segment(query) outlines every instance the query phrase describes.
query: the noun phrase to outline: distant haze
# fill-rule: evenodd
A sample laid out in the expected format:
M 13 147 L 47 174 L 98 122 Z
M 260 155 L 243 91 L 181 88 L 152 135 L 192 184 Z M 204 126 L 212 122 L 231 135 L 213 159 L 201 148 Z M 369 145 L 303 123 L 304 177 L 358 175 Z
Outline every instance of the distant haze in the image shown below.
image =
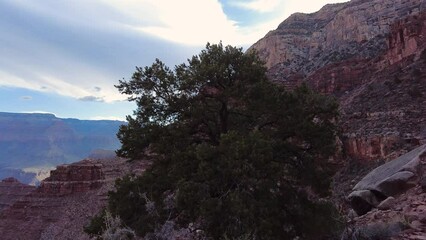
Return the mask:
M 120 144 L 116 136 L 118 129 L 125 122 L 104 120 L 100 121 L 95 121 L 71 119 L 64 119 L 58 118 L 51 114 L 29 114 L 7 113 L 0 113 L 0 178 L 7 174 L 14 171 L 19 175 L 26 175 L 20 170 L 24 168 L 27 173 L 32 169 L 42 169 L 54 167 L 59 164 L 75 162 L 89 156 L 101 152 L 110 153 L 119 148 Z

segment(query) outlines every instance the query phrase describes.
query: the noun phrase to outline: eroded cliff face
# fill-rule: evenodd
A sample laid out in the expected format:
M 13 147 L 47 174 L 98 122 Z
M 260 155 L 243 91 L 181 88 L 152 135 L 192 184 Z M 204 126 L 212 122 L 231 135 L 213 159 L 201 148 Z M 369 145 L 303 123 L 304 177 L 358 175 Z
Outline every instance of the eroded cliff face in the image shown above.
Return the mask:
M 385 50 L 387 43 L 385 35 L 389 33 L 391 25 L 397 20 L 420 12 L 424 7 L 423 0 L 355 0 L 345 3 L 325 5 L 320 11 L 310 14 L 295 13 L 278 26 L 276 30 L 270 32 L 250 48 L 257 50 L 261 58 L 265 61 L 268 68 L 273 70 L 273 80 L 286 80 L 278 73 L 287 71 L 296 72 L 306 75 L 325 65 L 353 57 L 367 58 L 376 56 L 378 52 Z
M 0 183 L 0 203 L 7 202 L 0 211 L 0 225 L 1 239 L 7 240 L 24 239 L 32 240 L 45 239 L 90 239 L 83 231 L 83 226 L 87 225 L 92 217 L 98 213 L 107 203 L 107 192 L 113 189 L 115 179 L 129 173 L 141 174 L 150 163 L 143 161 L 129 163 L 123 159 L 111 159 L 109 160 L 85 160 L 68 165 L 63 165 L 52 171 L 50 177 L 44 180 L 38 188 L 14 182 L 13 191 L 8 180 Z M 14 192 L 23 188 L 29 191 L 21 191 L 19 197 L 9 198 L 5 201 L 2 200 L 6 192 Z
M 363 67 L 365 74 L 358 83 L 349 88 L 342 93 L 335 90 L 327 93 L 337 94 L 341 100 L 342 116 L 341 125 L 348 143 L 355 142 L 365 146 L 356 148 L 352 145 L 347 148 L 350 156 L 363 159 L 394 158 L 400 149 L 408 149 L 426 142 L 426 60 L 426 10 L 418 14 L 402 19 L 394 23 L 388 36 L 389 48 L 382 54 L 367 62 Z M 307 80 L 313 85 L 314 80 L 328 82 L 323 78 L 314 75 Z M 350 82 L 343 76 L 338 80 L 342 82 Z M 381 154 L 372 154 L 373 151 Z
M 102 170 L 103 165 L 100 163 L 94 163 L 89 160 L 85 160 L 80 162 L 68 165 L 61 165 L 56 168 L 56 170 L 52 170 L 50 176 L 43 181 L 42 182 L 38 190 L 40 193 L 62 195 L 82 192 L 86 192 L 92 190 L 97 189 L 102 186 L 105 179 L 104 174 Z
M 250 48 L 257 50 L 269 69 L 268 73 L 271 80 L 292 88 L 304 82 L 320 92 L 336 96 L 341 104 L 341 122 L 343 149 L 347 156 L 354 159 L 365 160 L 390 159 L 413 147 L 425 142 L 426 136 L 426 38 L 426 0 L 399 0 L 395 1 L 385 0 L 355 0 L 341 4 L 327 5 L 318 12 L 311 14 L 294 14 L 286 20 L 275 30 L 269 33 Z
M 34 190 L 35 188 L 34 186 L 30 186 L 19 182 L 17 179 L 13 178 L 7 178 L 0 181 L 0 211 L 2 211 L 2 209 L 10 207 L 14 203 Z

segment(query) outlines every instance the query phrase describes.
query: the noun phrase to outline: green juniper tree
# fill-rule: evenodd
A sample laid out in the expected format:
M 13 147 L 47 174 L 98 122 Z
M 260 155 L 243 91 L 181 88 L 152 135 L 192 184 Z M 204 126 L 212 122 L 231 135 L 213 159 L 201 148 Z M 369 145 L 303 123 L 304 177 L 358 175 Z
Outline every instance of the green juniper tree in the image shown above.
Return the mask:
M 334 152 L 335 122 L 338 106 L 334 100 L 313 92 L 305 86 L 289 92 L 267 80 L 265 67 L 254 53 L 243 53 L 241 49 L 229 46 L 207 44 L 206 49 L 183 64 L 177 66 L 172 71 L 157 59 L 150 67 L 138 68 L 129 81 L 122 80 L 117 87 L 121 93 L 128 95 L 130 101 L 135 101 L 138 106 L 133 117 L 127 116 L 128 124 L 121 127 L 118 136 L 123 146 L 117 153 L 121 156 L 136 160 L 146 157 L 147 153 L 154 163 L 141 177 L 128 176 L 117 181 L 116 190 L 110 193 L 109 209 L 140 235 L 155 231 L 168 220 L 172 220 L 180 227 L 194 226 L 203 231 L 209 239 L 235 239 L 242 236 L 247 236 L 253 239 L 292 239 L 297 236 L 303 239 L 328 239 L 335 228 L 335 210 L 328 202 L 316 200 L 328 194 L 331 172 L 326 160 Z

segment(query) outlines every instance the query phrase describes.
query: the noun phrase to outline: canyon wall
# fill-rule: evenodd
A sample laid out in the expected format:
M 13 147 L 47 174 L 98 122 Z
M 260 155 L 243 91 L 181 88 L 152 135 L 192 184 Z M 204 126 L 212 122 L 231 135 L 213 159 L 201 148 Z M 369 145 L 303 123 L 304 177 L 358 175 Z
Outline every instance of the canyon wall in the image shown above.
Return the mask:
M 15 169 L 21 169 L 31 167 L 43 167 L 45 166 L 54 167 L 60 164 L 75 162 L 88 156 L 95 150 L 99 149 L 112 150 L 116 150 L 120 145 L 119 140 L 115 137 L 120 125 L 125 124 L 125 122 L 117 121 L 105 121 L 107 120 L 96 121 L 58 118 L 51 114 L 0 113 L 0 169 L 10 168 Z
M 141 174 L 150 163 L 143 161 L 130 163 L 123 159 L 117 159 L 95 160 L 88 159 L 72 164 L 58 166 L 56 170 L 52 170 L 50 177 L 44 180 L 38 188 L 20 183 L 13 179 L 7 179 L 0 183 L 0 220 L 1 239 L 7 240 L 24 239 L 28 240 L 51 239 L 91 239 L 83 231 L 83 227 L 89 223 L 90 219 L 98 213 L 107 203 L 107 197 L 108 191 L 112 190 L 116 179 L 130 173 Z
M 354 0 L 346 3 L 327 5 L 317 12 L 310 14 L 294 14 L 252 46 L 249 51 L 256 50 L 268 68 L 268 75 L 270 79 L 291 89 L 304 82 L 321 93 L 335 96 L 340 103 L 341 112 L 340 127 L 342 131 L 341 138 L 346 156 L 363 161 L 390 159 L 426 141 L 426 40 L 426 0 L 374 0 L 370 1 Z

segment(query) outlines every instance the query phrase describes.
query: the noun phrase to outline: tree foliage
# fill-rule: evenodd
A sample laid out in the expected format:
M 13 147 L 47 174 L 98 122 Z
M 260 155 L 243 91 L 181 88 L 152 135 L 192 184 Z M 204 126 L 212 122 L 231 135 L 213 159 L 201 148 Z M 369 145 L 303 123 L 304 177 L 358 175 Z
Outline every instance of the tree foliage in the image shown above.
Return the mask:
M 120 92 L 129 96 L 129 100 L 138 103 L 133 117 L 127 116 L 128 124 L 121 127 L 118 136 L 123 145 L 117 154 L 132 159 L 138 159 L 148 156 L 154 160 L 152 166 L 140 177 L 129 176 L 117 181 L 117 190 L 110 193 L 110 210 L 141 235 L 155 231 L 167 220 L 174 220 L 182 227 L 194 226 L 213 239 L 237 238 L 248 235 L 254 239 L 292 239 L 297 236 L 307 239 L 321 239 L 332 232 L 335 212 L 332 206 L 326 202 L 319 202 L 314 199 L 328 194 L 331 171 L 327 164 L 327 159 L 334 150 L 335 128 L 334 122 L 337 116 L 337 105 L 334 100 L 315 93 L 305 86 L 290 92 L 268 81 L 263 64 L 254 53 L 243 53 L 241 49 L 229 46 L 207 44 L 206 49 L 183 64 L 176 66 L 173 71 L 157 59 L 150 67 L 138 68 L 129 81 L 122 80 L 117 87 Z

